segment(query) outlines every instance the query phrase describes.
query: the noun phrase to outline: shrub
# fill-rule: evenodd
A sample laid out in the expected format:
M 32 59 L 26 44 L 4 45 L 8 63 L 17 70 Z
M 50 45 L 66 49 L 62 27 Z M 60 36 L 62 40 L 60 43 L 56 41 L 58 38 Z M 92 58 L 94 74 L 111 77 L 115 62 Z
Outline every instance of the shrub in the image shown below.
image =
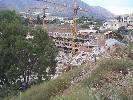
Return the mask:
M 118 89 L 114 86 L 112 85 L 106 86 L 106 84 L 98 90 L 94 88 L 93 87 L 94 83 L 95 83 L 100 80 L 101 80 L 102 76 L 106 74 L 107 72 L 112 71 L 118 71 L 122 69 L 124 69 L 133 68 L 133 63 L 131 60 L 113 59 L 108 59 L 101 62 L 97 65 L 96 69 L 92 71 L 91 75 L 87 75 L 85 79 L 81 82 L 71 86 L 71 82 L 74 77 L 79 75 L 82 71 L 83 70 L 89 70 L 89 66 L 85 66 L 83 67 L 81 66 L 77 68 L 75 68 L 57 78 L 57 79 L 46 82 L 38 86 L 35 86 L 30 89 L 24 93 L 22 93 L 21 100 L 97 100 L 99 97 L 99 100 L 107 99 L 107 98 L 111 96 L 113 99 L 117 100 L 127 100 L 127 96 L 122 93 L 124 93 L 122 89 Z M 16 99 L 19 100 L 20 96 Z
M 94 88 L 94 84 L 98 82 L 101 82 L 99 81 L 103 78 L 103 74 L 104 75 L 111 71 L 118 71 L 122 69 L 126 69 L 127 70 L 129 68 L 133 68 L 133 66 L 131 65 L 133 65 L 132 61 L 128 60 L 124 60 L 120 59 L 122 60 L 112 59 L 106 59 L 108 60 L 104 60 L 97 65 L 98 67 L 94 70 L 92 71 L 91 75 L 86 77 L 83 81 L 78 84 L 77 85 L 67 89 L 67 91 L 65 91 L 65 93 L 61 96 L 57 96 L 52 99 L 53 100 L 109 100 L 107 99 L 112 98 L 114 100 L 128 100 L 127 95 L 125 95 L 125 91 L 122 90 L 124 89 L 119 89 L 115 87 L 116 86 L 109 84 L 111 85 L 108 85 L 104 83 L 104 86 L 99 89 Z
M 25 92 L 26 93 L 22 93 L 21 98 L 21 100 L 49 100 L 53 97 L 60 94 L 71 85 L 71 82 L 74 77 L 79 75 L 82 71 L 82 70 L 86 70 L 90 67 L 86 66 L 84 67 L 82 66 L 75 68 L 72 70 L 70 70 L 70 71 L 63 74 L 59 77 L 56 79 L 51 80 L 42 84 L 34 86 L 30 89 Z M 18 100 L 20 99 L 20 96 L 19 96 L 15 99 Z
M 118 71 L 116 72 L 122 71 L 122 72 L 124 75 L 127 74 L 127 70 L 131 68 L 133 68 L 133 62 L 131 60 L 121 59 L 108 59 L 101 61 L 98 65 L 99 67 L 95 70 L 94 70 L 89 78 L 84 80 L 83 83 L 90 87 L 91 85 L 92 87 L 92 83 L 94 83 L 102 78 L 102 76 L 106 73 L 110 71 Z
M 65 94 L 61 96 L 57 96 L 51 100 L 96 100 L 95 96 L 93 95 L 94 93 L 94 91 L 87 87 L 83 87 L 79 85 L 75 86 L 71 88 L 68 89 L 66 94 Z
M 98 100 L 128 100 L 127 96 L 123 94 L 121 90 L 116 88 L 115 86 L 109 85 L 110 86 L 106 86 L 98 91 L 95 95 L 95 96 L 97 99 Z

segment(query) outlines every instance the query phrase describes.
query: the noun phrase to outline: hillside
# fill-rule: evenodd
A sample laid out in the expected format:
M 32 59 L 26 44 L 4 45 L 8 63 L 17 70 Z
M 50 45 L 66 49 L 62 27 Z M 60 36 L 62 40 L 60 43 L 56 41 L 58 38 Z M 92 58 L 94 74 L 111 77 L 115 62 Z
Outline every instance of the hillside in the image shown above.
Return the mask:
M 94 65 L 88 66 L 81 66 L 70 71 L 64 74 L 56 79 L 45 83 L 38 86 L 34 86 L 30 89 L 24 93 L 23 93 L 16 98 L 13 99 L 18 100 L 21 98 L 21 100 L 132 100 L 133 98 L 133 86 L 132 88 L 133 82 L 133 62 L 129 60 L 124 60 L 126 61 L 120 60 L 113 59 L 115 60 L 106 59 L 106 60 L 99 62 L 96 66 Z M 126 74 L 123 72 L 126 71 L 128 70 L 128 73 Z
M 38 6 L 43 7 L 44 5 L 43 3 L 36 0 L 12 0 L 14 1 L 10 0 L 0 0 L 0 7 L 5 7 L 11 9 L 16 9 L 18 11 L 25 11 L 30 7 L 36 7 Z M 96 6 L 95 8 L 95 6 L 91 6 L 85 3 L 80 0 L 77 0 L 77 2 L 81 8 L 84 8 L 89 10 L 91 12 L 83 13 L 79 13 L 79 16 L 83 16 L 81 15 L 88 16 L 93 16 L 97 18 L 108 18 L 113 17 L 113 14 L 108 11 L 105 9 L 101 7 Z M 53 7 L 52 9 L 50 4 L 47 4 L 49 8 L 50 8 L 48 12 L 49 12 L 53 15 L 64 16 L 71 17 L 72 15 L 72 10 L 70 9 L 62 9 L 58 10 L 60 9 L 56 7 Z M 68 6 L 68 4 L 72 6 L 73 3 L 72 0 L 52 0 L 57 3 L 64 4 L 64 1 Z

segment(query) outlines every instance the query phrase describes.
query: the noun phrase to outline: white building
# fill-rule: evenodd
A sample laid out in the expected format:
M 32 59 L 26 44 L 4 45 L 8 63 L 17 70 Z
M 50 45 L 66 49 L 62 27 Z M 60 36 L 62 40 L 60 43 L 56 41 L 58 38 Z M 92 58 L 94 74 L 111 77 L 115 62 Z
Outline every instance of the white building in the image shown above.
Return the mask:
M 132 25 L 133 25 L 133 14 L 128 14 L 130 15 L 126 15 L 120 16 L 121 19 L 120 20 L 121 22 L 126 23 Z
M 72 25 L 73 24 L 73 20 L 64 20 L 64 23 L 67 23 Z
M 116 30 L 122 26 L 126 26 L 127 24 L 119 22 L 120 21 L 113 19 L 115 20 L 109 20 L 102 25 L 106 28 L 105 29 L 113 30 Z
M 78 32 L 79 34 L 86 33 L 88 34 L 93 33 L 97 33 L 97 30 L 87 29 L 85 30 L 79 30 Z
M 109 20 L 103 24 L 103 27 L 105 27 L 105 29 L 113 30 L 117 30 L 119 28 L 123 26 L 127 27 L 131 25 L 132 27 L 133 25 L 133 14 L 131 14 L 127 15 L 117 16 L 117 18 L 115 19 Z

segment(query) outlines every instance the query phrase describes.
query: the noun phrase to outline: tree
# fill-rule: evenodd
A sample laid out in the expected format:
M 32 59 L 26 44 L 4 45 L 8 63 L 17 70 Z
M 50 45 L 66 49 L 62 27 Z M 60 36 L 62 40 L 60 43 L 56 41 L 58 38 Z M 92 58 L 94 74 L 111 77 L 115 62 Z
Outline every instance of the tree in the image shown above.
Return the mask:
M 0 42 L 0 58 L 1 56 L 0 63 L 0 85 L 1 83 L 0 92 L 0 97 L 3 97 L 8 96 L 13 93 L 16 94 L 19 90 L 21 86 L 23 90 L 24 90 L 31 85 L 32 79 L 34 82 L 36 78 L 36 83 L 39 83 L 50 79 L 51 75 L 54 75 L 55 66 L 56 62 L 55 59 L 57 52 L 57 50 L 53 42 L 46 32 L 42 28 L 38 27 L 35 29 L 31 29 L 30 34 L 31 34 L 33 38 L 27 39 L 26 38 L 28 31 L 28 27 L 24 25 L 21 19 L 15 12 L 7 11 L 5 12 L 1 12 L 0 15 Z M 4 16 L 8 16 L 9 17 L 4 17 Z
M 55 24 L 60 24 L 62 22 L 57 18 L 55 19 L 52 21 L 51 20 L 51 24 L 57 23 Z
M 1 31 L 0 38 L 0 58 L 1 56 L 0 63 L 0 85 L 1 83 L 0 92 L 0 97 L 3 97 L 8 95 L 8 93 L 13 93 L 13 89 L 14 90 L 16 90 L 20 87 L 17 84 L 16 80 L 18 79 L 19 73 L 18 69 L 17 69 L 19 65 L 16 54 L 16 49 L 15 51 L 16 46 L 16 44 L 15 46 L 17 40 L 21 38 L 20 37 L 23 39 L 26 39 L 24 38 L 26 35 L 27 30 L 26 26 L 23 26 L 21 18 L 16 15 L 15 12 L 7 11 L 5 12 L 1 12 L 0 15 L 0 33 Z M 11 89 L 12 91 L 10 91 Z
M 125 35 L 129 32 L 128 31 L 125 26 L 121 26 L 123 27 L 118 28 L 118 33 L 123 34 L 121 35 Z
M 39 82 L 43 80 L 41 79 L 45 79 L 45 80 L 49 79 L 49 78 L 53 73 L 54 75 L 55 70 L 54 72 L 56 61 L 55 63 L 55 58 L 57 54 L 57 50 L 53 42 L 46 32 L 42 29 L 39 26 L 37 29 L 33 30 L 32 35 L 34 36 L 34 40 L 33 38 L 32 43 L 34 47 L 33 46 L 34 50 L 34 55 L 37 55 L 35 56 L 36 60 L 36 64 L 33 65 L 35 66 L 33 66 L 35 70 L 33 71 L 36 73 L 37 73 L 38 80 Z M 49 71 L 49 72 L 46 71 L 48 67 Z
M 37 24 L 41 24 L 42 23 L 41 20 L 40 16 L 38 14 L 37 17 Z
M 118 16 L 117 19 L 120 23 L 122 19 L 121 16 Z

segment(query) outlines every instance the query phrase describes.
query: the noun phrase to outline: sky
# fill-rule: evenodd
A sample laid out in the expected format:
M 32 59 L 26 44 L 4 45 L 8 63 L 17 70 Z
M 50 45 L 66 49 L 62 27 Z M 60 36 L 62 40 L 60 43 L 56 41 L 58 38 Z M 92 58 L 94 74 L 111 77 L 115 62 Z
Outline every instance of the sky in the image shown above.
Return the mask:
M 126 14 L 130 14 L 133 13 L 133 0 L 81 0 L 87 3 L 92 6 L 100 6 L 108 10 L 116 15 Z

